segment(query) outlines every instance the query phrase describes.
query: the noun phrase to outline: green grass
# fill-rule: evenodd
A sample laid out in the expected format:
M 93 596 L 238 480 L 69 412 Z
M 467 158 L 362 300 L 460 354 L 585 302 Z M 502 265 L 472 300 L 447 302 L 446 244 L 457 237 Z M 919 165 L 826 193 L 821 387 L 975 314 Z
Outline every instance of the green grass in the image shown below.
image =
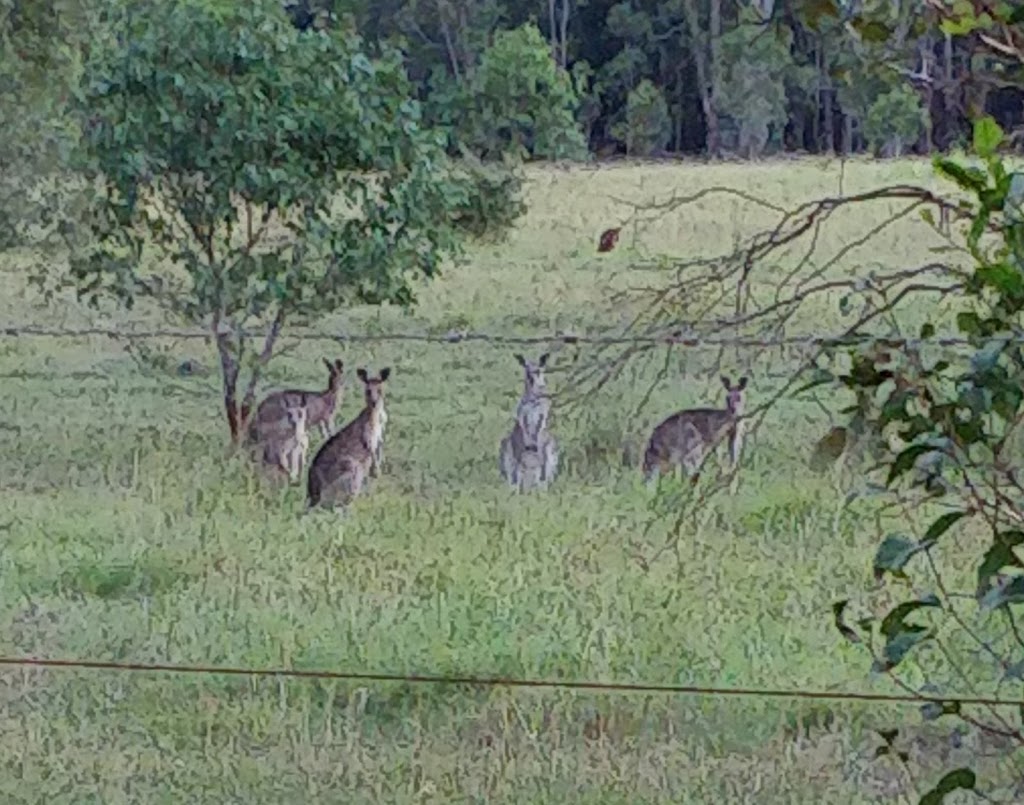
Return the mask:
M 750 441 L 738 494 L 714 498 L 686 522 L 678 558 L 670 551 L 645 570 L 635 555 L 653 555 L 666 538 L 666 521 L 645 533 L 652 500 L 623 458 L 662 416 L 688 404 L 721 401 L 712 352 L 678 352 L 643 412 L 629 419 L 662 364 L 663 354 L 641 363 L 582 407 L 556 414 L 564 472 L 547 494 L 515 497 L 499 481 L 496 452 L 522 384 L 512 348 L 483 344 L 294 344 L 272 369 L 273 383 L 322 385 L 320 355 L 344 358 L 349 374 L 344 419 L 360 407 L 355 366 L 391 367 L 386 474 L 344 519 L 322 511 L 302 518 L 303 490 L 261 486 L 240 460 L 227 457 L 216 375 L 177 377 L 168 369 L 189 358 L 213 367 L 215 357 L 198 342 L 155 342 L 140 364 L 111 339 L 0 339 L 0 653 L 109 660 L 594 679 L 664 683 L 892 691 L 891 682 L 868 679 L 866 657 L 841 641 L 830 622 L 832 601 L 866 592 L 879 533 L 865 506 L 842 510 L 831 482 L 808 471 L 805 460 L 829 419 L 811 403 L 783 402 Z M 915 709 L 684 697 L 351 684 L 27 670 L 0 672 L 0 799 L 5 802 L 787 802 L 876 802 L 909 790 L 899 773 L 872 758 L 871 728 L 917 722 Z M 647 199 L 714 186 L 736 186 L 786 206 L 837 191 L 839 166 L 818 161 L 718 167 L 647 166 L 533 172 L 528 216 L 507 245 L 481 250 L 427 289 L 415 311 L 357 310 L 315 324 L 326 331 L 379 332 L 467 328 L 505 334 L 614 329 L 635 307 L 611 304 L 611 294 L 638 282 L 628 267 L 644 254 L 714 255 L 775 221 L 775 214 L 717 195 L 677 210 L 604 256 L 593 252 L 598 233 L 630 213 L 613 198 Z M 15 324 L 160 324 L 153 312 L 88 311 L 65 295 L 45 304 L 23 282 L 30 252 L 0 261 L 0 317 Z M 934 240 L 925 224 L 911 216 L 843 257 L 828 274 L 927 263 Z M 848 164 L 845 193 L 905 180 L 938 186 L 926 162 Z M 764 351 L 725 359 L 724 372 L 751 374 L 751 405 L 770 394 L 794 363 Z M 831 255 L 892 213 L 874 208 L 835 216 L 819 236 L 820 254 Z M 933 732 L 910 727 L 930 753 L 912 759 L 921 786 L 936 779 L 941 765 L 972 763 L 971 744 L 956 754 Z M 808 332 L 838 331 L 837 294 L 813 306 L 799 322 Z M 978 546 L 956 544 L 942 560 L 961 571 Z M 571 352 L 556 353 L 550 384 L 562 390 Z M 781 266 L 767 267 L 757 281 L 766 292 Z

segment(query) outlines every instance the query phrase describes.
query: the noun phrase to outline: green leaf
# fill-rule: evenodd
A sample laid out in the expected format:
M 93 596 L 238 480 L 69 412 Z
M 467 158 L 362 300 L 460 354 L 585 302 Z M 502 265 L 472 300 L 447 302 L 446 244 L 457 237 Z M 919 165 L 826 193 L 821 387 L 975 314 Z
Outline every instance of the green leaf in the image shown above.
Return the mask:
M 992 588 L 984 595 L 979 603 L 980 609 L 988 611 L 999 609 L 1012 604 L 1024 603 L 1024 576 L 1017 575 L 1009 582 Z
M 982 330 L 980 317 L 974 311 L 962 311 L 957 314 L 956 319 L 958 329 L 962 332 L 969 336 L 976 336 L 981 334 Z
M 905 623 L 907 617 L 915 611 L 922 608 L 941 608 L 941 603 L 937 597 L 932 594 L 921 599 L 901 603 L 892 609 L 885 617 L 880 626 L 880 631 L 886 638 L 894 638 L 909 628 L 914 629 L 919 629 L 924 627 L 912 627 Z
M 876 553 L 873 563 L 873 571 L 876 581 L 880 581 L 886 572 L 905 579 L 903 568 L 911 558 L 923 549 L 922 545 L 901 535 L 891 534 L 883 540 Z
M 1017 567 L 1024 568 L 1024 564 L 1013 550 L 1024 542 L 1024 532 L 1014 531 L 1006 531 L 996 535 L 978 566 L 978 585 L 976 594 L 979 598 L 989 591 L 989 582 L 1003 567 Z
M 839 17 L 840 11 L 836 0 L 805 0 L 802 8 L 803 12 L 803 18 L 810 29 L 816 32 L 820 30 L 820 26 L 822 18 L 830 18 L 834 19 Z
M 987 115 L 975 120 L 973 128 L 973 144 L 975 152 L 981 157 L 986 158 L 994 154 L 1003 141 L 1005 136 L 1003 131 L 993 117 Z
M 923 705 L 920 709 L 923 719 L 927 721 L 932 721 L 940 718 L 945 715 L 958 715 L 961 711 L 961 703 L 954 701 L 952 702 L 929 702 Z
M 922 325 L 919 335 L 919 339 L 925 340 L 933 338 L 935 334 L 936 330 L 935 326 L 929 322 Z
M 934 637 L 934 633 L 924 627 L 913 625 L 906 625 L 904 630 L 886 642 L 883 651 L 883 656 L 875 660 L 872 666 L 872 673 L 882 673 L 893 669 L 903 661 L 911 650 Z
M 848 604 L 848 600 L 842 600 L 833 604 L 832 608 L 834 619 L 834 625 L 843 637 L 852 643 L 858 644 L 863 642 L 859 635 L 849 626 L 844 622 L 843 615 L 845 609 Z
M 1004 203 L 1004 211 L 1009 221 L 1015 224 L 1024 223 L 1024 173 L 1015 172 L 1010 175 Z
M 977 269 L 975 275 L 981 283 L 994 289 L 1004 296 L 1012 300 L 1020 300 L 1024 294 L 1024 275 L 1015 267 L 1011 266 L 1006 263 L 1001 262 L 982 266 Z
M 944 775 L 936 786 L 930 791 L 923 795 L 919 801 L 919 805 L 942 805 L 947 794 L 957 790 L 974 790 L 976 785 L 976 774 L 968 768 L 959 768 Z
M 978 193 L 987 187 L 988 181 L 986 174 L 974 166 L 964 167 L 948 158 L 936 157 L 934 161 L 934 165 L 937 171 L 957 183 L 961 188 Z
M 928 445 L 918 444 L 906 448 L 898 454 L 891 464 L 887 478 L 886 484 L 891 485 L 893 481 L 913 468 L 918 458 L 924 454 L 935 449 L 933 446 Z
M 979 27 L 979 22 L 973 10 L 969 3 L 961 7 L 959 3 L 955 6 L 956 16 L 945 16 L 940 23 L 940 27 L 943 32 L 952 36 L 960 36 L 968 34 Z
M 957 522 L 970 514 L 964 511 L 955 511 L 943 515 L 936 519 L 928 528 L 923 538 L 922 542 L 932 545 L 947 531 Z
M 871 43 L 880 43 L 887 42 L 892 35 L 892 30 L 885 24 L 877 20 L 869 20 L 861 18 L 854 20 L 851 24 L 860 36 L 863 41 Z
M 971 370 L 978 375 L 984 375 L 992 371 L 997 365 L 1008 343 L 1007 339 L 999 339 L 993 338 L 971 356 Z M 982 379 L 974 382 L 984 382 Z

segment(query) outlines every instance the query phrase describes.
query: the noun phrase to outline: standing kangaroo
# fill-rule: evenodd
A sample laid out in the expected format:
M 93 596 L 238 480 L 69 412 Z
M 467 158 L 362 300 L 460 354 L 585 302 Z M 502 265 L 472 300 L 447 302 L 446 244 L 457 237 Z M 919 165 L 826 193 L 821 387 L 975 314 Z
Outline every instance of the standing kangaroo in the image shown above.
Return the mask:
M 324 443 L 315 456 L 310 466 L 307 483 L 307 509 L 323 504 L 330 506 L 347 504 L 363 490 L 368 477 L 377 477 L 381 465 L 383 432 L 387 417 L 384 406 L 384 384 L 390 375 L 390 368 L 383 368 L 377 378 L 370 378 L 364 368 L 358 368 L 357 375 L 364 385 L 364 407 L 358 416 Z
M 329 373 L 327 388 L 322 392 L 289 389 L 272 393 L 261 402 L 251 420 L 248 432 L 249 442 L 262 442 L 268 433 L 273 433 L 279 423 L 286 419 L 286 409 L 290 407 L 303 407 L 306 412 L 306 429 L 318 426 L 324 439 L 330 438 L 336 413 L 340 406 L 344 381 L 343 370 L 343 362 L 338 358 L 333 364 L 324 357 L 323 361 Z
M 553 479 L 557 471 L 558 457 L 557 442 L 548 430 L 550 415 L 550 400 L 547 394 L 544 373 L 549 355 L 545 352 L 535 364 L 518 354 L 514 356 L 524 370 L 524 390 L 517 407 L 515 420 L 511 432 L 501 441 L 499 453 L 499 468 L 502 476 L 509 485 L 523 491 L 536 487 L 546 487 Z
M 273 470 L 286 473 L 293 484 L 299 479 L 304 464 L 309 443 L 308 431 L 306 427 L 307 411 L 304 407 L 296 405 L 286 408 L 286 418 L 274 423 L 276 430 L 265 429 L 260 443 L 262 463 Z
M 728 439 L 732 469 L 738 464 L 742 440 L 742 424 L 739 420 L 744 410 L 744 392 L 749 378 L 742 376 L 734 387 L 728 377 L 722 375 L 721 379 L 727 393 L 725 409 L 698 408 L 679 411 L 656 426 L 650 436 L 643 461 L 644 480 L 649 483 L 654 480 L 656 474 L 680 467 L 696 482 L 701 464 L 708 453 L 718 447 L 723 439 Z

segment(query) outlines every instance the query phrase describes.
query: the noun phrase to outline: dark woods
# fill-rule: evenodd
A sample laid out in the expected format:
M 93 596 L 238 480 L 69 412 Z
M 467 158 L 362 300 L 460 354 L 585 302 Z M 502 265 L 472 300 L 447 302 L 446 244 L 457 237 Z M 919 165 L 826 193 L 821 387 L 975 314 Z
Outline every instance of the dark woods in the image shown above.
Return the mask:
M 1024 91 L 984 50 L 980 32 L 951 35 L 928 3 L 898 0 L 878 19 L 851 22 L 846 2 L 800 0 L 626 0 L 374 0 L 289 0 L 284 7 L 297 28 L 345 25 L 371 42 L 398 44 L 422 100 L 447 102 L 456 86 L 468 84 L 495 32 L 535 22 L 551 47 L 552 58 L 570 73 L 578 101 L 576 116 L 591 152 L 601 156 L 717 153 L 751 157 L 783 152 L 864 153 L 886 156 L 947 150 L 970 141 L 970 119 L 989 113 L 1010 133 L 1024 122 Z

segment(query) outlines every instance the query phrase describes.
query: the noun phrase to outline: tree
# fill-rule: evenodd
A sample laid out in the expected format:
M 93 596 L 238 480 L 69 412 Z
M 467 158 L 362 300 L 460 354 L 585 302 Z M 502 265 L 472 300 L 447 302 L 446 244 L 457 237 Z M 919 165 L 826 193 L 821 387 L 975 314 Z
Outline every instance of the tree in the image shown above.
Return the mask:
M 579 101 L 570 74 L 552 60 L 549 46 L 536 26 L 530 23 L 513 30 L 496 32 L 493 42 L 483 53 L 470 78 L 458 84 L 438 80 L 430 99 L 430 109 L 434 117 L 449 130 L 453 149 L 464 149 L 489 161 L 506 154 L 553 159 L 577 159 L 586 157 L 586 143 L 575 117 Z
M 97 188 L 91 244 L 72 255 L 71 272 L 80 294 L 94 304 L 107 295 L 129 307 L 139 298 L 151 299 L 171 315 L 209 327 L 219 350 L 226 419 L 236 442 L 252 409 L 257 382 L 284 324 L 357 303 L 412 305 L 414 278 L 435 276 L 444 257 L 457 253 L 466 228 L 480 230 L 483 210 L 499 228 L 520 212 L 517 180 L 446 159 L 442 135 L 424 126 L 398 53 L 384 49 L 372 58 L 352 33 L 295 30 L 277 3 L 203 5 L 196 1 L 163 4 L 131 3 L 121 18 L 121 46 L 91 54 L 76 108 L 84 135 L 79 165 Z M 250 356 L 248 326 L 263 328 L 262 349 Z M 243 371 L 250 374 L 243 394 L 238 383 Z
M 613 136 L 626 144 L 627 154 L 634 156 L 649 156 L 664 148 L 671 136 L 671 121 L 666 101 L 658 87 L 648 79 L 643 79 L 629 94 L 624 118 L 611 128 Z
M 779 133 L 786 123 L 786 78 L 797 71 L 790 54 L 792 36 L 786 31 L 761 31 L 750 22 L 747 26 L 735 28 L 723 36 L 721 44 L 722 57 L 725 64 L 720 84 L 720 93 L 714 97 L 720 111 L 732 118 L 739 126 L 739 145 L 748 158 L 760 156 L 768 142 L 771 129 Z
M 42 0 L 30 3 L 13 0 L 0 0 L 0 249 L 20 245 L 53 233 L 51 224 L 61 217 L 74 197 L 61 173 L 76 133 L 66 114 L 69 87 L 77 81 L 82 47 L 101 45 L 104 35 L 99 26 L 99 3 L 94 0 Z
M 864 133 L 869 143 L 874 149 L 898 158 L 906 145 L 914 142 L 920 135 L 924 127 L 924 117 L 920 99 L 914 91 L 905 85 L 900 85 L 877 97 L 869 108 L 864 127 Z

